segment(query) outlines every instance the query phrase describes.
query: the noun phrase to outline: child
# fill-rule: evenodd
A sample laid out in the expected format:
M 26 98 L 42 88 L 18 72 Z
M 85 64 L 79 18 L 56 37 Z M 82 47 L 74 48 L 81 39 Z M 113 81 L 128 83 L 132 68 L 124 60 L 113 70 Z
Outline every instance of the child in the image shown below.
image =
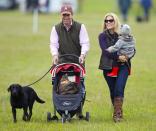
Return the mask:
M 135 42 L 133 36 L 131 34 L 131 30 L 129 25 L 125 24 L 121 26 L 120 30 L 120 34 L 119 39 L 115 44 L 114 46 L 111 46 L 105 50 L 109 51 L 108 52 L 112 53 L 117 51 L 117 54 L 120 55 L 124 55 L 129 58 L 133 57 L 133 56 L 135 53 Z M 118 72 L 119 68 L 118 66 L 118 62 L 114 63 L 113 64 L 112 72 L 108 73 L 107 75 L 111 77 L 117 77 Z M 124 64 L 123 62 L 122 64 Z

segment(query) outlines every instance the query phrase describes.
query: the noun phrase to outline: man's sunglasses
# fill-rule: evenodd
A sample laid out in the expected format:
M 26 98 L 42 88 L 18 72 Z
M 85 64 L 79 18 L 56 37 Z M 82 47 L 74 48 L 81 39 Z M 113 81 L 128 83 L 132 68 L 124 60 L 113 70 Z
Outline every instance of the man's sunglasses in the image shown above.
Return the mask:
M 111 20 L 106 20 L 103 22 L 107 23 L 110 22 L 110 23 L 114 22 L 114 19 L 109 19 Z
M 61 14 L 64 16 L 70 16 L 70 14 Z

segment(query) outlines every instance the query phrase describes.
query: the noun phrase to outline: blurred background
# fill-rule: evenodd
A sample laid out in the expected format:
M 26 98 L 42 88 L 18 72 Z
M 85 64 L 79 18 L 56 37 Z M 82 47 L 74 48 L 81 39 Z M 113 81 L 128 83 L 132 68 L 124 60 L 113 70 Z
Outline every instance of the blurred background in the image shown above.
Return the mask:
M 96 14 L 98 19 L 98 15 L 103 14 L 103 15 L 108 12 L 113 12 L 115 13 L 121 18 L 122 22 L 127 22 L 132 19 L 136 22 L 140 23 L 144 22 L 148 22 L 151 18 L 151 17 L 156 15 L 156 0 L 106 0 L 0 0 L 0 12 L 16 12 L 16 13 L 12 13 L 12 15 L 19 13 L 23 14 L 24 15 L 28 14 L 32 14 L 33 18 L 33 28 L 33 32 L 37 32 L 38 30 L 39 24 L 39 18 L 38 14 L 54 15 L 58 14 L 62 5 L 67 4 L 71 5 L 73 8 L 75 14 L 73 15 L 77 16 L 81 16 L 84 14 Z
M 0 10 L 18 10 L 21 12 L 27 12 L 31 11 L 35 8 L 38 8 L 39 12 L 44 13 L 55 13 L 60 11 L 60 7 L 64 4 L 68 4 L 72 5 L 74 11 L 76 12 L 80 12 L 82 13 L 87 11 L 88 12 L 100 12 L 98 13 L 105 11 L 103 4 L 106 4 L 108 8 L 114 11 L 128 10 L 129 6 L 133 8 L 130 12 L 135 14 L 139 13 L 144 10 L 143 9 L 141 3 L 144 3 L 144 5 L 148 6 L 149 1 L 151 2 L 151 8 L 152 12 L 156 13 L 156 10 L 155 5 L 156 1 L 155 0 L 109 0 L 111 1 L 105 0 L 0 0 Z

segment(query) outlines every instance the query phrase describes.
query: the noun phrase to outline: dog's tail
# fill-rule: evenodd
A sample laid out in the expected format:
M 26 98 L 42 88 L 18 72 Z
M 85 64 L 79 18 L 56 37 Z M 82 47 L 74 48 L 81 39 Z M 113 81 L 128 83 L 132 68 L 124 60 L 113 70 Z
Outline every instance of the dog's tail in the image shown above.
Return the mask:
M 36 101 L 40 103 L 45 103 L 45 101 L 41 99 L 36 95 Z

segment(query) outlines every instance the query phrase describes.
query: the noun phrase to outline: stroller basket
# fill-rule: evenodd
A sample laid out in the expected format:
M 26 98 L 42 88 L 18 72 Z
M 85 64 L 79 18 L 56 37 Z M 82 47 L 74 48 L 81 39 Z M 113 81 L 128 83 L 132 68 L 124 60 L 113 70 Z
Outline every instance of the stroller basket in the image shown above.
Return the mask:
M 67 95 L 59 95 L 55 93 L 53 98 L 55 102 L 56 110 L 68 110 L 69 111 L 76 110 L 79 105 L 80 105 L 81 101 L 80 97 L 78 96 L 81 94 Z

